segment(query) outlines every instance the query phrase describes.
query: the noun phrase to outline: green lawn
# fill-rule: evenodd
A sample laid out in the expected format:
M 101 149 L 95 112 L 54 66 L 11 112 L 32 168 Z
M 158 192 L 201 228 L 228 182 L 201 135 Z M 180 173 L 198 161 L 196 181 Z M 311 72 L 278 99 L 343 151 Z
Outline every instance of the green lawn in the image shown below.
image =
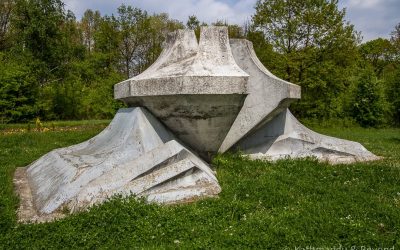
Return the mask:
M 324 128 L 313 128 L 319 132 L 361 142 L 374 153 L 386 158 L 377 162 L 335 166 L 319 163 L 311 159 L 297 161 L 285 160 L 274 163 L 251 161 L 236 155 L 225 155 L 217 157 L 213 163 L 223 191 L 218 199 L 203 200 L 192 204 L 164 207 L 135 200 L 115 198 L 103 205 L 56 222 L 36 225 L 21 225 L 16 223 L 15 211 L 19 200 L 13 195 L 12 176 L 16 167 L 25 166 L 52 149 L 77 143 L 96 135 L 106 123 L 95 126 L 87 126 L 79 122 L 79 129 L 70 131 L 59 131 L 12 133 L 0 133 L 0 248 L 8 249 L 25 248 L 57 249 L 72 248 L 109 248 L 113 249 L 138 248 L 246 248 L 275 249 L 285 247 L 289 249 L 313 247 L 360 247 L 389 247 L 400 248 L 400 129 Z
M 22 124 L 0 124 L 0 134 L 5 134 L 27 132 L 50 131 L 61 131 L 80 130 L 84 129 L 85 130 L 91 129 L 102 128 L 109 124 L 110 120 L 90 120 L 88 121 L 55 121 L 33 122 Z

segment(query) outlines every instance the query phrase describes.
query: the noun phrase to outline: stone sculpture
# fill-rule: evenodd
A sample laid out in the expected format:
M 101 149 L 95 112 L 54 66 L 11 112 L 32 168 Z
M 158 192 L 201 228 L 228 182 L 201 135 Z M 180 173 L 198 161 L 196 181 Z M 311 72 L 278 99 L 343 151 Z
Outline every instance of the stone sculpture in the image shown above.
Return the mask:
M 139 75 L 115 85 L 115 98 L 124 101 L 130 108 L 119 110 L 110 125 L 96 137 L 77 145 L 52 151 L 25 168 L 18 168 L 13 179 L 22 201 L 18 213 L 20 221 L 45 221 L 64 216 L 63 211 L 78 211 L 103 201 L 115 194 L 143 196 L 148 200 L 165 204 L 191 201 L 204 197 L 216 196 L 221 189 L 213 172 L 204 160 L 209 161 L 216 153 L 239 149 L 254 158 L 269 159 L 273 160 L 288 157 L 294 158 L 312 156 L 334 163 L 373 160 L 378 158 L 357 143 L 320 135 L 304 127 L 290 114 L 288 107 L 292 101 L 300 98 L 300 87 L 280 79 L 269 72 L 257 58 L 250 42 L 246 40 L 228 39 L 227 27 L 202 27 L 199 43 L 192 30 L 179 30 L 168 35 L 163 51 L 155 63 Z
M 144 72 L 115 86 L 115 98 L 123 101 L 130 106 L 144 106 L 152 113 L 186 144 L 194 149 L 204 157 L 214 154 L 219 148 L 241 108 L 246 95 L 246 83 L 249 76 L 236 64 L 232 54 L 227 33 L 225 28 L 202 28 L 200 40 L 198 45 L 194 32 L 189 30 L 180 30 L 171 34 L 167 38 L 164 49 L 157 61 Z
M 275 76 L 266 69 L 258 59 L 252 47 L 252 43 L 244 39 L 232 39 L 230 43 L 235 61 L 244 71 L 250 75 L 247 85 L 248 95 L 240 112 L 232 126 L 219 151 L 224 152 L 232 147 L 240 150 L 254 159 L 276 160 L 283 158 L 292 158 L 315 157 L 320 160 L 329 162 L 333 164 L 340 163 L 349 163 L 357 161 L 366 161 L 380 159 L 364 148 L 361 144 L 318 134 L 306 128 L 293 116 L 287 108 L 292 101 L 300 98 L 300 87 L 280 79 Z
M 18 168 L 15 176 L 15 180 L 21 200 L 21 207 L 19 211 L 19 217 L 23 220 L 29 220 L 44 221 L 63 216 L 63 211 L 69 211 L 74 212 L 103 201 L 115 194 L 145 196 L 150 201 L 165 203 L 187 202 L 197 197 L 217 195 L 220 191 L 218 182 L 208 165 L 180 143 L 162 124 L 143 108 L 136 108 L 120 109 L 108 127 L 98 135 L 87 141 L 73 146 L 54 150 L 40 158 L 27 168 Z

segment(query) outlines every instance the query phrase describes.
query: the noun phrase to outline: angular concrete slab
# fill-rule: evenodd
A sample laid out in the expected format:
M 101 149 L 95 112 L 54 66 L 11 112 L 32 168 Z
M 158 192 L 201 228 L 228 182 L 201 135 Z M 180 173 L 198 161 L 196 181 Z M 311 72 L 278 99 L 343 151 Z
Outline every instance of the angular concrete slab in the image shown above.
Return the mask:
M 69 147 L 54 150 L 39 159 L 26 168 L 21 168 L 16 171 L 14 182 L 21 199 L 21 205 L 18 213 L 20 221 L 45 221 L 64 216 L 65 211 L 74 212 L 104 201 L 115 194 L 129 195 L 133 194 L 145 197 L 150 201 L 161 203 L 171 203 L 186 202 L 205 197 L 215 196 L 221 191 L 218 182 L 209 166 L 184 146 L 155 118 L 143 108 L 130 108 L 119 110 L 112 122 L 103 132 L 88 141 Z
M 321 161 L 326 161 L 332 164 L 347 163 L 351 163 L 361 161 L 368 161 L 381 159 L 364 148 L 360 143 L 336 138 L 319 134 L 307 128 L 298 121 L 291 113 L 288 109 L 287 109 L 257 130 L 240 141 L 235 147 L 254 159 L 277 160 L 287 158 L 294 158 L 315 157 Z
M 283 111 L 295 100 L 300 99 L 301 95 L 300 86 L 291 83 L 283 80 L 275 76 L 264 67 L 257 57 L 250 41 L 243 39 L 231 39 L 230 44 L 235 61 L 249 76 L 247 87 L 248 95 L 246 98 L 243 106 L 219 149 L 219 152 L 224 152 L 245 136 L 260 127 L 278 114 Z
M 203 156 L 207 158 L 217 152 L 242 106 L 247 93 L 246 87 L 248 76 L 235 62 L 230 48 L 227 27 L 202 27 L 199 44 L 198 44 L 193 30 L 179 30 L 169 35 L 163 51 L 157 61 L 147 70 L 141 74 L 116 85 L 114 89 L 115 98 L 123 101 L 130 106 L 144 106 L 167 126 L 176 136 Z

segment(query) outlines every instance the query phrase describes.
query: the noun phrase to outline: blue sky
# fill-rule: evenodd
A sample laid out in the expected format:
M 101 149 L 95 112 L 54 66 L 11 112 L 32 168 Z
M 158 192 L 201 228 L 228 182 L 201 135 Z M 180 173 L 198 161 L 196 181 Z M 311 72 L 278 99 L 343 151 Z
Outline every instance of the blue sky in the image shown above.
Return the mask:
M 169 14 L 171 18 L 177 19 L 186 23 L 188 16 L 194 14 L 202 21 L 210 23 L 219 20 L 226 20 L 230 23 L 242 24 L 254 14 L 254 6 L 257 0 L 64 0 L 67 9 L 72 10 L 79 19 L 86 9 L 98 10 L 103 14 L 113 14 L 122 3 L 140 8 L 146 10 L 150 13 L 156 13 L 165 12 Z M 361 31 L 365 42 L 366 41 L 380 37 L 388 38 L 395 25 L 400 22 L 400 0 L 339 0 L 340 7 L 348 9 L 346 19 L 356 26 L 356 30 Z

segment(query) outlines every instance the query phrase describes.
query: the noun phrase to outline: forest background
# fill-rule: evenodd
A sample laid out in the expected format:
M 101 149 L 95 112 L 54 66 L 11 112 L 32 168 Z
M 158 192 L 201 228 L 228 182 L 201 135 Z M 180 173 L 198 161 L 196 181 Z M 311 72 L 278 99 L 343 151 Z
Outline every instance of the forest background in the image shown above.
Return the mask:
M 302 119 L 358 124 L 365 127 L 400 126 L 400 23 L 394 27 L 389 39 L 381 38 L 362 43 L 362 34 L 349 22 L 345 20 L 345 9 L 339 9 L 337 0 L 257 0 L 252 18 L 242 25 L 232 25 L 221 19 L 209 24 L 199 21 L 195 15 L 189 17 L 185 24 L 164 14 L 151 14 L 133 6 L 121 5 L 114 15 L 103 15 L 98 11 L 88 9 L 79 21 L 61 0 L 1 0 L 0 5 L 0 123 L 30 122 L 34 120 L 61 120 L 110 119 L 123 104 L 113 99 L 113 84 L 141 73 L 156 60 L 161 51 L 166 34 L 177 29 L 187 28 L 195 30 L 197 37 L 201 26 L 210 25 L 227 25 L 231 38 L 245 38 L 251 41 L 260 60 L 276 76 L 302 86 L 302 99 L 292 104 L 291 109 L 296 116 Z

